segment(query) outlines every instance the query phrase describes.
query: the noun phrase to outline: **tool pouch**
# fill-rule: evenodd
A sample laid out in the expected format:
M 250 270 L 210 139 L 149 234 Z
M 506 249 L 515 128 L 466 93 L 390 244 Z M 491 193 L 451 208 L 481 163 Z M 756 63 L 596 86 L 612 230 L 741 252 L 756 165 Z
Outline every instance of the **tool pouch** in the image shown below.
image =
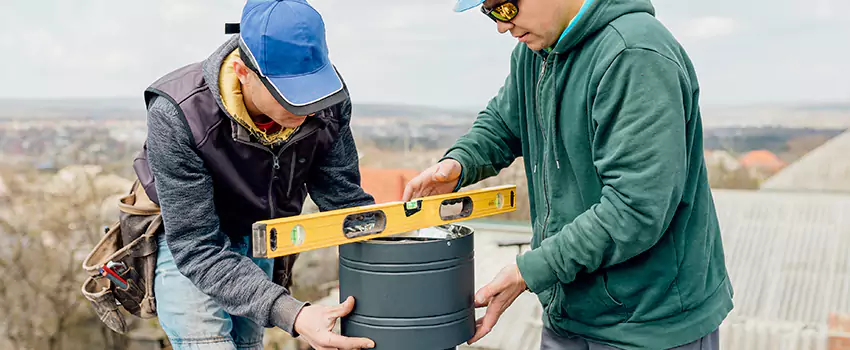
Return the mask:
M 120 198 L 118 205 L 119 209 L 119 220 L 106 229 L 106 233 L 84 260 L 82 266 L 89 276 L 82 285 L 82 293 L 86 299 L 90 301 L 100 319 L 112 330 L 124 334 L 127 330 L 127 325 L 119 306 L 133 315 L 144 319 L 156 317 L 156 307 L 154 291 L 154 282 L 157 252 L 157 236 L 164 231 L 159 207 L 149 199 L 139 181 L 137 179 L 128 194 Z M 104 269 L 108 265 L 122 268 Z
M 282 257 L 278 257 L 274 259 L 274 264 L 272 278 L 273 283 L 280 285 L 288 289 L 292 288 L 293 282 L 293 272 L 292 274 L 293 267 L 299 256 L 299 254 L 293 254 Z

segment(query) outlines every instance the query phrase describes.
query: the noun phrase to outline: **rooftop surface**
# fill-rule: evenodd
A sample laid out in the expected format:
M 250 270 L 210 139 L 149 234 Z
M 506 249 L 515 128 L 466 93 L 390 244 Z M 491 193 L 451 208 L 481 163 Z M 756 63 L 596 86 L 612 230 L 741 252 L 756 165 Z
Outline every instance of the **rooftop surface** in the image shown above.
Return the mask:
M 850 193 L 850 158 L 847 154 L 850 149 L 850 132 L 846 132 L 828 141 L 765 181 L 760 187 L 765 190 L 840 192 Z

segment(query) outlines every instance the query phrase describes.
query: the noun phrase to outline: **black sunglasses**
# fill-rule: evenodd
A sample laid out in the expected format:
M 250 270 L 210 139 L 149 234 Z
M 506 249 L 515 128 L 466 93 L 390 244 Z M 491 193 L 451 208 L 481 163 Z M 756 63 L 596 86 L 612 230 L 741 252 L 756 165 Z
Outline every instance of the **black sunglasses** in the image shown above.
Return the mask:
M 518 13 L 518 8 L 517 4 L 518 0 L 508 0 L 497 5 L 492 8 L 488 8 L 482 5 L 481 12 L 483 13 L 495 21 L 508 22 L 515 18 Z

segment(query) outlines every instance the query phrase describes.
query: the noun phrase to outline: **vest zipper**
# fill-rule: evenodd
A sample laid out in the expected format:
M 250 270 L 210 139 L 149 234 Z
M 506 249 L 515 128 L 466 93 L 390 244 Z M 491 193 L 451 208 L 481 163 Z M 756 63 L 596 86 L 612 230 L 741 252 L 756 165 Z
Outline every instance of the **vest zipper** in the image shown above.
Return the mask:
M 270 219 L 274 214 L 274 202 L 272 197 L 273 195 L 272 191 L 274 182 L 277 178 L 276 172 L 280 167 L 279 160 L 277 154 L 273 158 L 273 164 L 269 186 L 268 191 L 269 204 L 270 212 Z
M 269 152 L 273 158 L 273 167 L 269 184 L 268 193 L 268 197 L 270 212 L 269 218 L 274 218 L 274 208 L 273 187 L 276 170 L 280 168 L 279 157 L 289 146 L 313 134 L 320 129 L 316 127 L 308 130 L 307 132 L 297 133 L 293 135 L 291 140 L 287 141 L 276 155 L 270 148 L 260 146 L 256 144 L 236 139 L 235 140 L 240 143 Z M 290 178 L 290 183 L 293 181 Z
M 287 198 L 291 197 L 291 192 L 293 181 L 295 169 L 295 165 L 297 160 L 297 151 L 294 151 L 292 157 L 288 184 L 287 189 Z

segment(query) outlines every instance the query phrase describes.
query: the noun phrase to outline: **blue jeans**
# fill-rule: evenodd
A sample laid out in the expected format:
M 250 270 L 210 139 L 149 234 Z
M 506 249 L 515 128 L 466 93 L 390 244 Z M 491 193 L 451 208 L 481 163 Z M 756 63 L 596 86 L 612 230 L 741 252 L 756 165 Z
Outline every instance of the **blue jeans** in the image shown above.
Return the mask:
M 158 253 L 154 287 L 159 322 L 175 350 L 250 349 L 263 349 L 264 327 L 246 318 L 230 315 L 209 296 L 200 291 L 190 280 L 178 271 L 170 251 L 165 243 L 165 239 L 161 236 L 158 243 Z M 271 277 L 274 264 L 272 259 L 251 259 Z M 243 242 L 231 245 L 231 250 L 247 256 L 249 249 L 249 240 L 247 236 Z
M 617 350 L 617 348 L 587 340 L 579 337 L 566 338 L 545 327 L 542 328 L 541 350 Z M 717 350 L 720 348 L 719 343 L 719 329 L 693 342 L 670 349 L 668 350 Z

